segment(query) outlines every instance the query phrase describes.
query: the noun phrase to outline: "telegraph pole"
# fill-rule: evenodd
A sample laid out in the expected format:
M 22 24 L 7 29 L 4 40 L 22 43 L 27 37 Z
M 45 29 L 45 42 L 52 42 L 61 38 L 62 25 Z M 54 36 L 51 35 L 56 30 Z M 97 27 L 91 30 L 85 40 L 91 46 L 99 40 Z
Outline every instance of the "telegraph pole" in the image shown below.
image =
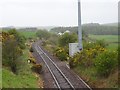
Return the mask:
M 82 50 L 83 49 L 82 42 L 82 31 L 81 18 L 81 4 L 80 0 L 78 0 L 78 46 L 79 50 Z

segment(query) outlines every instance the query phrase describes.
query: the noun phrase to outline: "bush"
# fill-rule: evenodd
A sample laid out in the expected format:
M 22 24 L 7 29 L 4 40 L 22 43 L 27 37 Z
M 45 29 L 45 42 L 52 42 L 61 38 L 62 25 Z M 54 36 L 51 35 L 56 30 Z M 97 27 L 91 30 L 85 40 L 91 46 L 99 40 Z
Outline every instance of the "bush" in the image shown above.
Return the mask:
M 37 73 L 40 73 L 42 70 L 42 65 L 40 64 L 34 64 L 31 69 Z
M 69 43 L 73 43 L 77 41 L 77 35 L 73 33 L 73 34 L 66 33 L 62 35 L 59 39 L 59 45 L 63 47 L 66 46 L 70 45 L 69 44 Z
M 38 30 L 36 33 L 37 37 L 39 37 L 41 39 L 45 39 L 46 40 L 50 38 L 51 34 L 52 33 L 50 33 L 46 30 Z
M 36 60 L 33 58 L 29 58 L 28 61 L 29 62 L 33 64 L 36 64 Z
M 29 51 L 32 52 L 34 52 L 33 48 L 31 47 Z
M 67 60 L 68 56 L 69 57 L 67 52 L 64 48 L 58 47 L 55 51 L 55 55 L 62 61 Z
M 95 42 L 83 42 L 83 48 L 85 49 L 96 48 L 94 47 L 98 46 L 102 48 L 105 48 L 108 44 L 103 40 L 98 40 Z
M 113 52 L 109 51 L 105 51 L 105 52 L 97 56 L 95 60 L 95 65 L 97 72 L 100 76 L 104 76 L 105 77 L 109 76 L 109 74 L 110 74 L 112 70 L 114 70 L 117 65 L 117 63 L 118 53 L 114 51 Z
M 97 39 L 96 44 L 99 45 L 104 48 L 108 45 L 104 40 L 98 40 Z
M 84 67 L 88 67 L 88 68 L 94 65 L 94 60 L 97 56 L 98 54 L 103 52 L 107 50 L 106 49 L 99 46 L 94 46 L 94 48 L 83 49 L 80 53 L 76 53 L 73 57 L 70 58 L 70 65 L 73 67 L 79 65 Z

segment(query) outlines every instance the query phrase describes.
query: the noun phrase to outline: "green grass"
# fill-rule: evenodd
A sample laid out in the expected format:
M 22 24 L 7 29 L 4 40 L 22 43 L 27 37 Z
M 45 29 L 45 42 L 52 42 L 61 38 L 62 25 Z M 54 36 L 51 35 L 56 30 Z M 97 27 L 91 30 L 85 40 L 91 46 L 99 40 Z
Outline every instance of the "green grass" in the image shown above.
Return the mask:
M 114 43 L 110 43 L 107 47 L 107 49 L 111 50 L 115 50 L 118 49 L 118 44 Z
M 88 84 L 90 84 L 88 85 L 92 88 L 117 88 L 118 86 L 117 82 L 118 84 L 118 71 L 116 71 L 113 73 L 107 78 L 98 77 L 96 73 L 96 69 L 94 67 L 88 68 L 83 67 L 79 66 L 75 67 L 73 70 Z
M 2 69 L 0 69 L 0 90 L 2 87 Z
M 2 87 L 2 45 L 0 41 L 0 90 Z
M 32 74 L 27 74 L 21 75 L 23 74 L 17 75 L 13 74 L 11 71 L 3 68 L 2 73 L 3 71 L 2 75 L 3 73 L 3 78 L 2 76 L 3 80 L 2 85 L 3 83 L 2 87 L 3 85 L 3 88 L 37 88 L 38 87 L 37 84 L 37 78 Z
M 106 42 L 111 43 L 118 42 L 118 37 L 120 37 L 120 34 L 119 36 L 117 35 L 89 35 L 89 37 L 93 39 L 100 40 L 104 39 Z
M 23 60 L 21 66 L 20 64 L 18 75 L 13 74 L 9 68 L 5 67 L 3 67 L 2 74 L 2 87 L 5 88 L 39 88 L 38 83 L 38 78 L 36 77 L 35 76 L 33 72 L 32 72 L 30 68 L 31 66 L 31 65 L 27 63 L 28 54 L 27 56 L 28 51 L 27 48 L 24 52 L 24 56 L 20 58 L 22 59 L 20 60 Z
M 107 49 L 108 48 L 110 50 L 116 50 L 118 47 L 118 41 L 119 43 L 118 38 L 119 37 L 120 37 L 120 35 L 118 36 L 119 35 L 89 35 L 90 38 L 97 40 L 103 40 L 108 43 Z
M 29 38 L 35 38 L 36 36 L 36 31 L 18 31 L 28 39 Z

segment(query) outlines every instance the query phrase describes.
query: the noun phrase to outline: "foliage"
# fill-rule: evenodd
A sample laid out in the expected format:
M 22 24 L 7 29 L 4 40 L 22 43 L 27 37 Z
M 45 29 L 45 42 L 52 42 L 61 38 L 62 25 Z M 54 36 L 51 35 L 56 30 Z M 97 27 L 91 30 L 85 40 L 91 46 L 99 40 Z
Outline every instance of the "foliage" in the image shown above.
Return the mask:
M 31 69 L 37 73 L 40 73 L 42 70 L 42 65 L 40 64 L 34 64 Z
M 108 76 L 111 72 L 111 71 L 115 69 L 115 67 L 117 67 L 118 53 L 114 51 L 113 52 L 109 51 L 105 51 L 104 53 L 98 55 L 95 60 L 95 66 L 97 71 L 99 75 L 104 76 Z
M 72 34 L 66 33 L 62 35 L 59 39 L 59 45 L 63 47 L 66 46 L 68 46 L 70 42 L 71 43 L 78 41 L 77 40 L 77 35 L 76 34 Z
M 21 49 L 25 49 L 25 46 L 26 38 L 19 33 L 14 29 L 12 29 L 8 31 L 9 34 L 14 36 L 18 44 Z
M 22 30 L 24 31 L 19 30 L 19 33 L 25 37 L 26 39 L 30 39 L 30 40 L 36 37 L 36 31 L 28 31 Z
M 107 44 L 104 40 L 97 40 L 96 43 L 97 44 L 104 48 L 108 45 Z
M 59 47 L 54 51 L 56 56 L 62 61 L 63 61 L 67 60 L 69 56 L 67 50 L 63 49 L 65 48 Z
M 11 30 L 7 32 L 2 32 L 2 53 L 3 57 L 2 55 L 3 59 L 3 65 L 5 65 L 9 66 L 14 73 L 17 73 L 17 67 L 19 63 L 18 64 L 19 60 L 18 60 L 20 56 L 21 58 L 22 52 L 22 50 L 24 46 L 22 46 L 22 43 L 24 45 L 24 41 L 17 31 L 13 29 L 14 30 Z
M 31 46 L 29 51 L 32 52 L 34 51 L 32 47 Z
M 106 25 L 94 24 L 95 23 L 91 24 L 82 25 L 82 32 L 83 30 L 85 34 L 89 34 L 98 35 L 118 35 L 118 27 L 116 26 L 108 26 Z M 57 32 L 56 33 L 62 32 L 62 33 L 66 31 L 67 30 L 69 30 L 71 32 L 77 33 L 78 29 L 78 27 L 56 27 L 54 28 L 53 28 L 49 31 L 53 32 Z
M 70 64 L 71 68 L 75 66 L 80 65 L 84 67 L 90 67 L 94 65 L 94 63 L 93 59 L 96 58 L 96 57 L 98 54 L 103 52 L 107 50 L 106 49 L 98 45 L 97 45 L 93 48 L 83 49 L 80 53 L 76 53 L 73 57 L 70 58 Z
M 28 60 L 28 62 L 33 63 L 31 64 L 36 64 L 36 60 L 32 57 L 31 56 Z
M 58 45 L 58 41 L 59 37 L 57 34 L 51 33 L 51 35 L 49 39 L 46 41 L 50 41 L 48 43 L 55 46 L 56 45 Z
M 36 33 L 37 37 L 39 37 L 41 39 L 45 39 L 46 40 L 50 37 L 50 33 L 46 30 L 38 30 Z
M 88 49 L 92 48 L 96 48 L 99 47 L 97 48 L 101 47 L 102 48 L 106 48 L 106 47 L 108 44 L 103 40 L 97 40 L 94 42 L 88 42 L 84 41 L 83 44 L 83 48 Z

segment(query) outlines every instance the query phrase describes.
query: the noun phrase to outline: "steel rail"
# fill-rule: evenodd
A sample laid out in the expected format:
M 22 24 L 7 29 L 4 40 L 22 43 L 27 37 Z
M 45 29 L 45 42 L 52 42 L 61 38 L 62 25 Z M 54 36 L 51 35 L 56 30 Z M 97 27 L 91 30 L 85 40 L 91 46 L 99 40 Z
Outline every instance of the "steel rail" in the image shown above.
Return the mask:
M 58 88 L 61 90 L 57 80 L 50 68 L 45 60 L 41 54 L 43 53 L 39 53 L 41 52 L 37 50 L 37 47 L 36 50 L 43 60 L 50 72 L 52 76 L 55 81 L 55 83 L 56 83 Z
M 44 55 L 47 56 L 47 57 L 51 62 L 57 69 L 60 73 L 70 86 L 73 90 L 76 89 L 74 87 L 68 79 L 59 68 L 52 60 L 39 46 L 37 46 Z M 55 77 L 53 73 L 50 69 L 50 68 L 46 62 L 41 54 L 40 55 L 41 57 L 49 69 L 51 73 L 52 74 L 53 74 L 52 76 L 56 79 L 54 79 L 56 83 L 60 90 L 60 88 L 61 88 L 59 84 L 58 83 L 57 79 Z M 39 53 L 38 49 L 37 52 Z

